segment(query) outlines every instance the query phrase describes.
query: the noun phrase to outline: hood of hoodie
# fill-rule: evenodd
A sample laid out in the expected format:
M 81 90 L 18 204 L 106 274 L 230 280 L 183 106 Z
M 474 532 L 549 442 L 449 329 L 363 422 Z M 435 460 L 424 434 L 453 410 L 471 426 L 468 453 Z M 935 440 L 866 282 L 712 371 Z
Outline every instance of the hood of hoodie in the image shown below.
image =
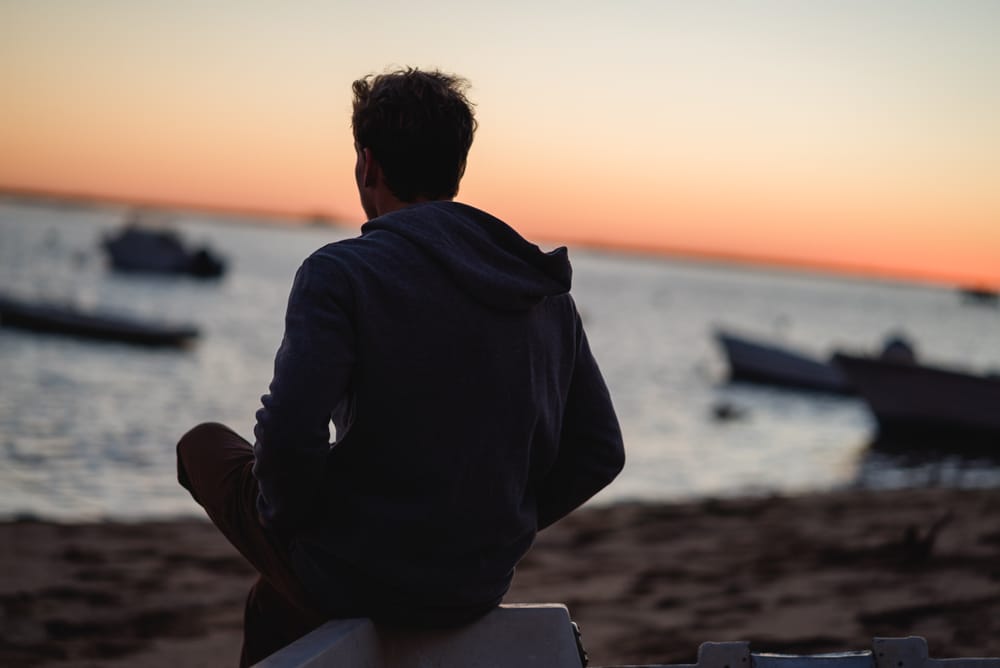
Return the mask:
M 522 237 L 504 222 L 476 208 L 456 202 L 437 201 L 416 204 L 373 219 L 362 226 L 362 235 L 377 231 L 387 231 L 404 238 L 445 268 L 462 288 L 476 300 L 492 307 L 508 310 L 522 310 L 530 308 L 545 298 L 570 292 L 572 271 L 565 246 L 547 253 Z

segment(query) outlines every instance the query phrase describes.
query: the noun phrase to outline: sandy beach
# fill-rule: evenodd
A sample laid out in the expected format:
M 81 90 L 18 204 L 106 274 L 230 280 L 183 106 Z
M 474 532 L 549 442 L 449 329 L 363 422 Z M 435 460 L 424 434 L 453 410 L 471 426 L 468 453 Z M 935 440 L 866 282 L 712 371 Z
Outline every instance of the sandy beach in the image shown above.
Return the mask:
M 795 497 L 716 500 L 676 504 L 624 504 L 580 510 L 542 534 L 519 568 L 507 602 L 564 602 L 581 628 L 592 665 L 693 661 L 702 640 L 749 640 L 753 651 L 808 653 L 867 649 L 873 636 L 924 635 L 933 657 L 1000 656 L 1000 491 L 926 490 L 881 492 L 843 492 Z M 243 599 L 253 577 L 250 568 L 207 522 L 189 521 L 68 525 L 29 521 L 0 523 L 0 666 L 160 667 L 236 665 Z

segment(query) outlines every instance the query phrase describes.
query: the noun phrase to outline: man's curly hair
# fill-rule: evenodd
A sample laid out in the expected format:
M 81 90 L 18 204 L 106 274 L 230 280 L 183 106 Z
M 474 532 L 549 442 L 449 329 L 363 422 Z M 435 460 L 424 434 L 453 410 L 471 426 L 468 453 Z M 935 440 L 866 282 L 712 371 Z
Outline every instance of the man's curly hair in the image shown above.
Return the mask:
M 357 148 L 369 148 L 382 168 L 386 184 L 396 198 L 404 202 L 412 202 L 422 197 L 433 200 L 454 198 L 457 193 L 477 125 L 471 104 L 465 94 L 469 83 L 462 78 L 440 72 L 409 68 L 378 75 L 369 75 L 352 83 L 354 96 L 352 123 Z

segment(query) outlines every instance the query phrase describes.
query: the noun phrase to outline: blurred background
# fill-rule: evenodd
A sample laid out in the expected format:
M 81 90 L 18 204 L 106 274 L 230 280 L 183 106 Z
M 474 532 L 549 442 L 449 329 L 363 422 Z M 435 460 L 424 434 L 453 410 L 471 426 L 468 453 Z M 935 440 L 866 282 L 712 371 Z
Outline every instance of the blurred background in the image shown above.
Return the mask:
M 198 420 L 222 420 L 248 438 L 281 335 L 285 300 L 298 262 L 324 243 L 356 234 L 363 217 L 354 187 L 350 84 L 359 76 L 404 66 L 438 68 L 468 77 L 480 125 L 459 199 L 502 218 L 544 248 L 570 245 L 576 298 L 620 414 L 630 457 L 625 473 L 594 502 L 804 491 L 850 486 L 999 485 L 1000 469 L 990 447 L 965 448 L 970 441 L 996 443 L 1000 390 L 988 374 L 1000 371 L 1000 307 L 1000 50 L 993 35 L 1000 9 L 996 2 L 509 2 L 489 7 L 473 3 L 228 2 L 0 2 L 0 307 L 0 517 L 30 515 L 67 519 L 162 517 L 200 513 L 174 481 L 173 443 Z M 879 398 L 761 377 L 787 368 L 790 351 L 829 370 L 834 351 L 875 356 L 891 336 L 905 336 L 921 362 L 960 374 L 943 387 L 931 376 L 909 376 L 918 405 L 902 417 L 926 417 L 928 403 L 986 406 L 969 418 L 953 415 L 933 442 L 881 448 Z M 717 334 L 730 331 L 765 345 L 753 383 L 740 379 Z M 130 326 L 156 336 L 188 331 L 180 345 L 135 345 L 120 336 Z M 137 220 L 156 232 L 116 247 L 125 222 Z M 61 332 L 39 332 L 17 320 L 48 317 Z M 79 335 L 94 319 L 111 333 L 101 339 Z M 133 265 L 152 256 L 157 272 Z

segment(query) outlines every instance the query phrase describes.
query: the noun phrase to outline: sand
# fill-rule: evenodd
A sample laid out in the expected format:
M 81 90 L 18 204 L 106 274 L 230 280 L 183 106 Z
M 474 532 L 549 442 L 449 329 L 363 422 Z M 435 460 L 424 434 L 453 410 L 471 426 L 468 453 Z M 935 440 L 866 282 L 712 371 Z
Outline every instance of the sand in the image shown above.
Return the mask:
M 809 653 L 869 649 L 872 637 L 925 636 L 933 657 L 1000 656 L 1000 491 L 925 490 L 880 492 L 844 492 L 796 497 L 719 500 L 677 504 L 625 504 L 580 510 L 545 532 L 519 567 L 507 602 L 565 602 L 579 625 L 593 665 L 693 662 L 701 641 L 749 640 L 753 651 Z M 243 600 L 254 574 L 207 522 L 187 521 L 66 525 L 29 521 L 0 523 L 0 666 L 235 666 Z

